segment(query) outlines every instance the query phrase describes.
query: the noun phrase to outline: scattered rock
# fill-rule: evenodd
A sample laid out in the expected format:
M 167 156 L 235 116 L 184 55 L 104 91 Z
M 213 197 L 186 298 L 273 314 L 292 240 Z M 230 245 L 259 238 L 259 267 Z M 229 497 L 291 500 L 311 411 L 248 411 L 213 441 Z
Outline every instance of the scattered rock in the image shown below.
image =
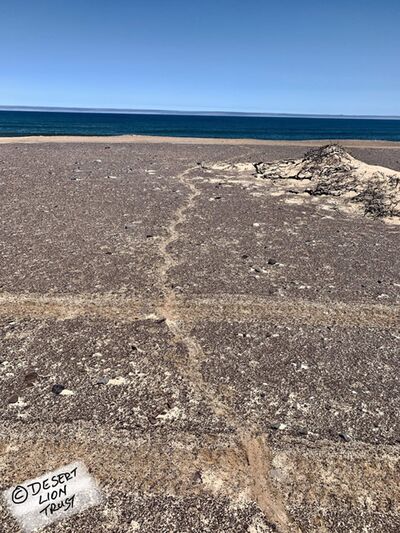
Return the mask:
M 271 258 L 270 259 L 269 258 L 267 262 L 269 265 L 273 265 L 277 264 L 277 261 L 275 259 Z
M 269 427 L 274 430 L 282 430 L 286 429 L 287 425 L 283 423 L 274 423 Z
M 31 371 L 27 373 L 24 378 L 24 381 L 27 386 L 33 386 L 34 383 L 38 378 L 39 377 L 36 371 Z
M 343 441 L 348 442 L 352 440 L 352 438 L 349 434 L 345 433 L 339 433 L 339 435 Z
M 15 394 L 11 396 L 8 400 L 8 404 L 16 404 L 18 402 L 19 398 L 18 394 Z
M 193 483 L 200 484 L 198 483 L 202 483 L 202 479 L 201 472 L 199 471 L 197 471 L 193 474 L 192 481 L 193 479 Z
M 56 384 L 54 385 L 53 386 L 51 390 L 56 395 L 62 394 L 61 393 L 65 388 L 65 386 L 61 384 Z
M 108 384 L 109 380 L 109 378 L 103 377 L 102 377 L 100 378 L 96 381 L 97 386 L 98 385 L 104 385 Z

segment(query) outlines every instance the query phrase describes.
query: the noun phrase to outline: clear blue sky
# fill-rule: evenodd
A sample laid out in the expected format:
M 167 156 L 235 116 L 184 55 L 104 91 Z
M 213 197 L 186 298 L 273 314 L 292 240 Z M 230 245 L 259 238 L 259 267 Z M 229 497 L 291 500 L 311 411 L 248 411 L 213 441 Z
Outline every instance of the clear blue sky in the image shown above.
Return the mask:
M 0 0 L 0 105 L 17 105 L 177 109 L 182 110 L 262 111 L 267 112 L 400 115 L 400 0 L 110 0 Z

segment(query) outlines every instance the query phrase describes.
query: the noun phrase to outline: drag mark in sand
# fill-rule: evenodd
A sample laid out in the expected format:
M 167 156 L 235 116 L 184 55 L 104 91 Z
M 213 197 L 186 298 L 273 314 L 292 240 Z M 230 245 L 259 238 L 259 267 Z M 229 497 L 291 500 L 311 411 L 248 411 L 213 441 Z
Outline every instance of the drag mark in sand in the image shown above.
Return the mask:
M 158 314 L 164 317 L 168 326 L 176 341 L 185 346 L 189 357 L 189 364 L 181 365 L 179 369 L 199 390 L 203 396 L 207 399 L 217 416 L 223 416 L 225 420 L 234 426 L 236 418 L 204 381 L 201 370 L 201 362 L 205 358 L 201 347 L 186 331 L 184 322 L 178 312 L 177 298 L 169 279 L 169 271 L 179 263 L 170 251 L 169 247 L 179 239 L 179 226 L 185 223 L 188 214 L 194 207 L 200 192 L 192 181 L 185 178 L 198 167 L 190 167 L 175 178 L 188 192 L 187 200 L 176 211 L 167 229 L 167 236 L 159 243 L 159 249 L 162 259 L 159 271 L 160 288 L 164 296 L 164 299 L 158 310 Z
M 238 445 L 243 449 L 247 459 L 246 480 L 243 487 L 250 486 L 251 497 L 263 512 L 267 520 L 273 522 L 281 532 L 296 531 L 289 517 L 285 511 L 282 501 L 269 484 L 270 474 L 269 448 L 258 427 L 243 427 L 243 422 L 239 420 L 233 407 L 227 405 L 210 385 L 204 381 L 201 364 L 206 359 L 201 346 L 190 334 L 186 321 L 182 320 L 184 315 L 178 312 L 177 298 L 169 279 L 169 272 L 179 262 L 170 251 L 170 246 L 179 239 L 179 226 L 185 223 L 188 214 L 194 207 L 197 199 L 201 193 L 194 183 L 186 178 L 194 168 L 190 168 L 178 175 L 177 179 L 189 192 L 187 201 L 177 209 L 167 230 L 167 236 L 160 244 L 159 249 L 163 260 L 159 271 L 160 287 L 164 295 L 164 301 L 158 312 L 166 318 L 167 325 L 177 341 L 187 348 L 188 358 L 186 364 L 179 365 L 179 371 L 188 378 L 206 400 L 217 416 L 221 416 L 234 430 L 238 440 Z M 233 472 L 233 479 L 237 475 Z

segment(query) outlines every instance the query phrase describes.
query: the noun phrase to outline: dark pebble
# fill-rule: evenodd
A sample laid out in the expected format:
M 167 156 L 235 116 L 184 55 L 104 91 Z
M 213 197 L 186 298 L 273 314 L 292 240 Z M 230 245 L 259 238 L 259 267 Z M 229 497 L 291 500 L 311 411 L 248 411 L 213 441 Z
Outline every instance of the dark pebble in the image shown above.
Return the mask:
M 66 388 L 63 385 L 59 384 L 54 384 L 52 388 L 52 392 L 56 395 L 58 395 Z
M 24 378 L 24 382 L 28 384 L 31 384 L 38 379 L 38 375 L 35 371 L 31 371 L 26 374 Z
M 339 433 L 339 435 L 342 439 L 343 440 L 346 442 L 348 442 L 352 440 L 351 436 L 346 433 Z
M 17 394 L 12 395 L 8 400 L 9 405 L 10 404 L 14 404 L 18 402 L 18 398 L 19 398 Z
M 279 423 L 274 423 L 270 425 L 270 428 L 274 430 L 278 430 L 281 424 Z
M 201 473 L 200 471 L 196 471 L 193 476 L 193 483 L 202 483 L 202 478 Z
M 274 259 L 268 259 L 268 263 L 269 265 L 273 265 L 277 264 L 277 261 Z

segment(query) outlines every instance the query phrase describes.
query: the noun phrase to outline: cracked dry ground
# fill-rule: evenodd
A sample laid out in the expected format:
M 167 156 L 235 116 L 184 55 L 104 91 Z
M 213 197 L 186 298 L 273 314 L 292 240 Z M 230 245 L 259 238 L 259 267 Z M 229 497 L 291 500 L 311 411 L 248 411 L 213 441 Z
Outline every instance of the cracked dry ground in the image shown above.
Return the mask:
M 397 378 L 399 342 L 399 226 L 349 215 L 325 206 L 286 202 L 286 195 L 271 195 L 266 183 L 252 176 L 202 168 L 196 162 L 259 161 L 301 156 L 307 148 L 301 146 L 168 144 L 9 144 L 0 146 L 0 336 L 1 437 L 0 444 L 0 490 L 78 459 L 84 460 L 106 495 L 103 505 L 47 528 L 51 532 L 310 532 L 399 532 L 399 383 Z M 400 148 L 356 148 L 351 152 L 361 160 L 400 170 Z M 1 532 L 16 533 L 18 527 L 1 502 L 0 514 Z M 51 392 L 53 384 L 61 384 L 75 394 L 58 397 Z

